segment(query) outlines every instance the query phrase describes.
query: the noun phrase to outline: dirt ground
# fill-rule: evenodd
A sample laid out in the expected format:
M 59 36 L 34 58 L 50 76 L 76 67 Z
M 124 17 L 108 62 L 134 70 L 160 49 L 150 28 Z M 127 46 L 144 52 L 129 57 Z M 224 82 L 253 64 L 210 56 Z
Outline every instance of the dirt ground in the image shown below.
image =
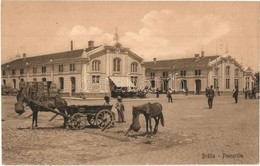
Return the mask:
M 2 164 L 9 165 L 22 165 L 33 164 L 41 165 L 45 164 L 52 165 L 78 165 L 115 164 L 119 165 L 126 164 L 201 164 L 255 164 L 259 162 L 259 99 L 245 100 L 241 95 L 237 105 L 230 96 L 219 96 L 214 99 L 213 109 L 208 109 L 206 98 L 204 95 L 188 95 L 190 96 L 176 95 L 173 96 L 173 103 L 167 103 L 165 95 L 161 95 L 159 99 L 154 98 L 138 99 L 124 99 L 125 109 L 126 123 L 115 123 L 115 127 L 102 132 L 101 129 L 88 127 L 82 130 L 67 130 L 59 127 L 63 121 L 61 116 L 59 116 L 49 123 L 49 119 L 55 114 L 48 112 L 39 112 L 38 128 L 34 130 L 30 129 L 31 123 L 31 118 L 26 118 L 32 113 L 29 111 L 18 117 L 14 110 L 15 97 L 7 96 L 2 96 Z M 155 101 L 160 102 L 163 106 L 165 126 L 159 125 L 159 132 L 151 138 L 147 138 L 143 134 L 145 130 L 144 116 L 140 116 L 140 121 L 142 127 L 138 133 L 131 132 L 129 137 L 123 136 L 130 124 L 132 117 L 131 110 L 132 106 Z M 78 100 L 66 99 L 70 105 L 74 104 L 89 105 L 102 104 L 104 100 Z M 110 104 L 115 104 L 116 100 L 112 100 Z

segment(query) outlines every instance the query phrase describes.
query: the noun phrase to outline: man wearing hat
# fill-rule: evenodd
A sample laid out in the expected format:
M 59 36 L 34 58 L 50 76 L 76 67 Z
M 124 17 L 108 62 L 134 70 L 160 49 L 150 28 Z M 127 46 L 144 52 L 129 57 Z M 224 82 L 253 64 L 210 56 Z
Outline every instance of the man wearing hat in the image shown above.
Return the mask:
M 119 123 L 124 122 L 125 122 L 124 119 L 124 113 L 125 109 L 124 108 L 124 104 L 123 104 L 121 96 L 118 96 L 117 99 L 118 101 L 115 105 L 116 110 L 117 108 L 118 116 L 118 121 Z

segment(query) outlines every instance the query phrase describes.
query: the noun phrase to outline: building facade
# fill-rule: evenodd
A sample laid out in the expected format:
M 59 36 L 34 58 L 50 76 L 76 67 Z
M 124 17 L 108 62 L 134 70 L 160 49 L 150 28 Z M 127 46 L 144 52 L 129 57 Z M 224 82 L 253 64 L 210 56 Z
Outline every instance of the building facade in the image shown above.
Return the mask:
M 87 49 L 72 50 L 70 51 L 32 57 L 28 57 L 24 54 L 22 58 L 17 59 L 2 65 L 2 84 L 18 90 L 20 80 L 23 79 L 27 82 L 32 82 L 35 78 L 38 81 L 47 81 L 48 85 L 54 82 L 59 90 L 63 93 L 76 96 L 81 95 L 93 96 L 101 95 L 99 96 L 109 95 L 113 90 L 122 88 L 127 91 L 131 89 L 139 86 L 139 84 L 143 78 L 145 70 L 143 64 L 143 59 L 129 49 L 124 47 L 116 40 L 113 45 L 109 46 L 104 45 L 98 46 L 94 46 L 94 41 L 89 41 Z
M 150 81 L 150 86 L 153 90 L 157 89 L 162 92 L 166 92 L 169 88 L 176 92 L 182 92 L 187 90 L 192 93 L 199 94 L 206 91 L 204 90 L 212 85 L 213 85 L 214 89 L 221 91 L 219 92 L 227 93 L 232 92 L 236 85 L 240 91 L 247 89 L 251 90 L 255 85 L 256 79 L 252 70 L 248 67 L 244 67 L 228 54 L 225 54 L 221 56 L 204 56 L 203 50 L 201 54 L 197 54 L 192 58 L 187 58 L 168 60 L 163 60 L 159 61 L 154 58 L 154 60 L 149 62 L 145 62 L 144 65 L 146 69 L 145 73 L 146 79 Z

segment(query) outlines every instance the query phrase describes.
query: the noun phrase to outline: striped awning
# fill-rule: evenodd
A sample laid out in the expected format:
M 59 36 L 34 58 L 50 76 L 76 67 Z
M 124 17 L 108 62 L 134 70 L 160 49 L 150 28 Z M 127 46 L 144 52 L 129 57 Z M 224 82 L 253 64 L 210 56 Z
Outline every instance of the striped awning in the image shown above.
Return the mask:
M 109 77 L 112 82 L 118 87 L 135 87 L 135 86 L 131 81 L 130 77 L 115 76 L 111 76 L 113 77 Z

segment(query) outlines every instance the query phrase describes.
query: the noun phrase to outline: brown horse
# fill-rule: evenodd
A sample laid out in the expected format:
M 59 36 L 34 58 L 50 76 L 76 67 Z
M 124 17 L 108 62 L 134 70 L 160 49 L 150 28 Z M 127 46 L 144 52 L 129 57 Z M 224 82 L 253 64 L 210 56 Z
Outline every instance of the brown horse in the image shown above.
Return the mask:
M 151 103 L 150 102 L 145 104 L 137 106 L 133 106 L 132 110 L 133 120 L 132 118 L 132 123 L 129 128 L 125 135 L 126 135 L 132 130 L 136 131 L 135 132 L 139 131 L 141 127 L 139 121 L 139 115 L 142 114 L 144 115 L 146 122 L 146 133 L 147 135 L 150 128 L 150 134 L 156 134 L 158 130 L 159 121 L 161 121 L 162 126 L 164 126 L 164 119 L 162 111 L 162 106 L 159 102 Z M 152 117 L 155 121 L 155 126 L 153 132 L 152 130 L 152 126 L 151 121 Z
M 32 127 L 34 130 L 34 127 L 38 127 L 38 112 L 48 112 L 49 110 L 45 108 L 45 107 L 53 109 L 58 109 L 61 114 L 66 115 L 67 103 L 66 101 L 58 96 L 56 97 L 44 97 L 34 96 L 30 96 L 29 91 L 30 86 L 27 86 L 17 94 L 16 98 L 18 103 L 16 104 L 22 103 L 26 103 L 31 109 L 33 114 L 32 121 Z M 64 127 L 66 127 L 68 120 L 69 119 L 65 116 L 63 116 L 64 120 L 63 128 Z M 22 114 L 24 111 L 20 112 L 17 114 Z

